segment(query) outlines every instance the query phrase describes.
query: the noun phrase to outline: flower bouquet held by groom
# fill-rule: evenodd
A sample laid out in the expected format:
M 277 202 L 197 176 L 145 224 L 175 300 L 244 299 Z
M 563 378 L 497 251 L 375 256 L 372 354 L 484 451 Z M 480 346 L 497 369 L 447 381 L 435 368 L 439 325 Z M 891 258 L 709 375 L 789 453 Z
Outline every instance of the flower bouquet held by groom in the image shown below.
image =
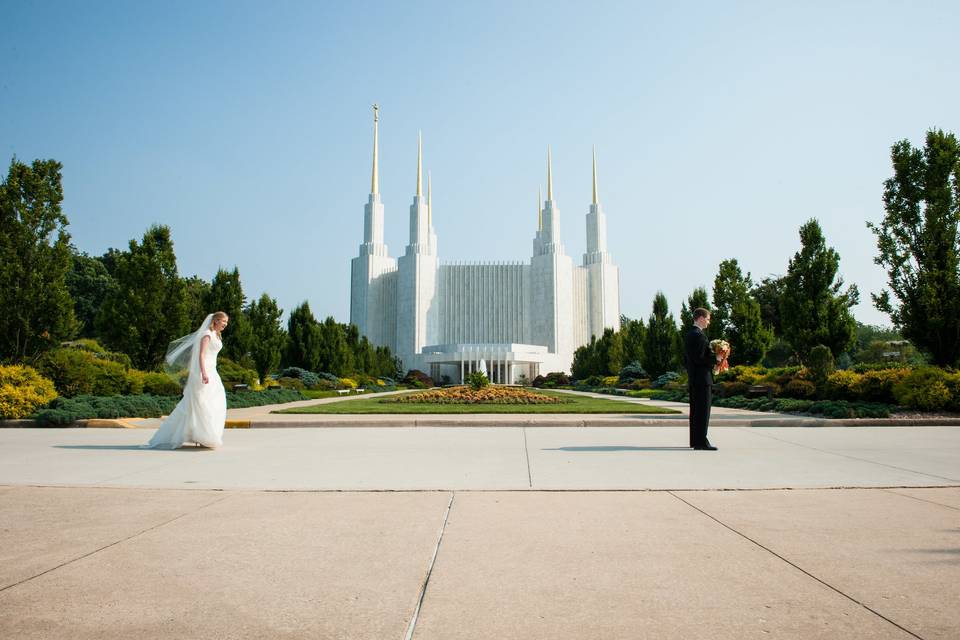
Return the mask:
M 720 339 L 710 340 L 710 348 L 717 357 L 717 362 L 713 369 L 713 374 L 717 375 L 726 371 L 729 369 L 728 357 L 731 351 L 730 345 L 727 341 Z

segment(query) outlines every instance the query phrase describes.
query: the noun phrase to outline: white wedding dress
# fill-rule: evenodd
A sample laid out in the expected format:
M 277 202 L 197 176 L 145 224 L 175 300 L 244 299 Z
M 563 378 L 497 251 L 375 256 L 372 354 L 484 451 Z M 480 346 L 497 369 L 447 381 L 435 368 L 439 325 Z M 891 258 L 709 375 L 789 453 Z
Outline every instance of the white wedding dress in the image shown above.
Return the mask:
M 196 443 L 206 447 L 215 448 L 221 446 L 226 416 L 226 403 L 225 390 L 216 368 L 217 353 L 222 349 L 222 342 L 216 331 L 208 330 L 202 335 L 211 337 L 204 351 L 204 367 L 208 375 L 208 383 L 204 384 L 198 367 L 190 366 L 190 374 L 184 389 L 183 397 L 173 411 L 162 423 L 159 429 L 146 447 L 162 449 L 176 449 L 187 443 Z

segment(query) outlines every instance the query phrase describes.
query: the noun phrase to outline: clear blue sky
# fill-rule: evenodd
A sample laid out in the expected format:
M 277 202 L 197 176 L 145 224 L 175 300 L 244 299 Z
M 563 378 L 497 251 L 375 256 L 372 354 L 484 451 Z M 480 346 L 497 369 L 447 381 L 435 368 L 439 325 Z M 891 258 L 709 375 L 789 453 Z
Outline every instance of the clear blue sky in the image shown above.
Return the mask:
M 931 126 L 960 133 L 960 84 L 958 78 L 960 2 L 921 2 L 689 3 L 484 2 L 480 3 L 184 2 L 0 2 L 0 156 L 9 159 L 55 158 L 64 164 L 65 207 L 76 246 L 93 255 L 125 246 L 155 222 L 171 226 L 181 273 L 210 279 L 219 267 L 238 266 L 248 299 L 268 291 L 287 311 L 307 299 L 317 316 L 349 320 L 350 262 L 362 239 L 363 206 L 369 191 L 373 101 L 381 110 L 381 187 L 390 255 L 401 255 L 407 240 L 408 210 L 415 187 L 417 130 L 423 129 L 425 165 L 433 175 L 434 220 L 442 260 L 528 260 L 536 222 L 536 192 L 545 181 L 546 146 L 553 148 L 555 192 L 566 250 L 579 263 L 585 247 L 585 217 L 590 201 L 590 148 L 597 144 L 600 198 L 608 217 L 610 251 L 621 270 L 621 308 L 626 315 L 647 317 L 655 291 L 664 290 L 675 313 L 695 286 L 711 284 L 720 260 L 735 256 L 756 279 L 785 272 L 788 259 L 799 248 L 798 227 L 815 216 L 841 257 L 841 274 L 863 293 L 856 315 L 862 322 L 888 324 L 868 298 L 886 284 L 866 222 L 882 217 L 882 182 L 891 175 L 889 147 L 903 137 L 919 144 Z

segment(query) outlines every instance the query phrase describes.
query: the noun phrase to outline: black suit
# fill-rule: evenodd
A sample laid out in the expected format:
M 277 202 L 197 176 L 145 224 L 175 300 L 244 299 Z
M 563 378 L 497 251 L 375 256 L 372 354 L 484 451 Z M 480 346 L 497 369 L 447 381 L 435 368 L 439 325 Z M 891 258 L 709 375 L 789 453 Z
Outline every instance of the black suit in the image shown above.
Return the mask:
M 716 358 L 703 331 L 695 325 L 684 335 L 684 356 L 688 377 L 690 406 L 689 423 L 690 447 L 702 447 L 708 445 L 707 432 L 712 400 L 713 368 L 716 363 Z

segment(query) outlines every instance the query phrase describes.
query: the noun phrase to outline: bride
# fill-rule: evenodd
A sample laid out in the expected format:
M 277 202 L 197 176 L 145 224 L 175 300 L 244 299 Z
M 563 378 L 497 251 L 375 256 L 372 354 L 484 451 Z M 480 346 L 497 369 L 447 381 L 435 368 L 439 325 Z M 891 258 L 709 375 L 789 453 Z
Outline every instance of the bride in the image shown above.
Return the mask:
M 197 331 L 171 343 L 166 356 L 167 365 L 179 368 L 187 367 L 189 372 L 181 400 L 146 446 L 150 448 L 175 449 L 188 442 L 193 442 L 212 449 L 221 446 L 226 416 L 226 400 L 224 388 L 216 368 L 216 357 L 222 346 L 221 332 L 227 327 L 229 319 L 226 313 L 219 311 L 207 316 Z

